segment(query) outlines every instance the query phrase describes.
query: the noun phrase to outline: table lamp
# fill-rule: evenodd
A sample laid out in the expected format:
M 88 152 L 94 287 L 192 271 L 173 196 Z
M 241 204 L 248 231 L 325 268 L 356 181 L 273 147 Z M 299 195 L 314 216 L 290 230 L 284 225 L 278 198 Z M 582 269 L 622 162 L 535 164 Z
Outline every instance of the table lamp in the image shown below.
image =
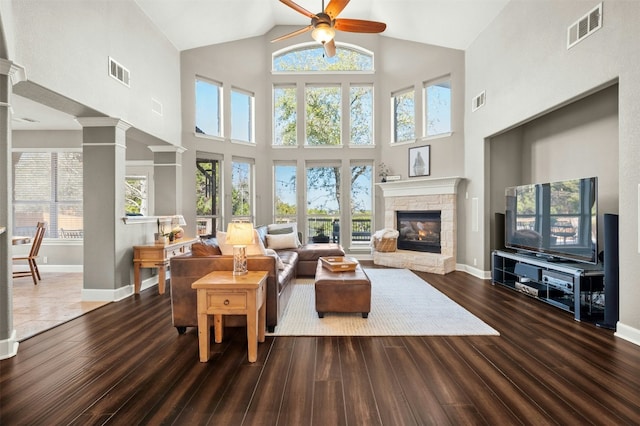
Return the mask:
M 234 264 L 233 275 L 242 275 L 247 274 L 247 266 L 246 245 L 254 243 L 254 234 L 253 225 L 248 222 L 234 222 L 229 222 L 226 235 L 226 243 L 233 245 L 233 250 Z

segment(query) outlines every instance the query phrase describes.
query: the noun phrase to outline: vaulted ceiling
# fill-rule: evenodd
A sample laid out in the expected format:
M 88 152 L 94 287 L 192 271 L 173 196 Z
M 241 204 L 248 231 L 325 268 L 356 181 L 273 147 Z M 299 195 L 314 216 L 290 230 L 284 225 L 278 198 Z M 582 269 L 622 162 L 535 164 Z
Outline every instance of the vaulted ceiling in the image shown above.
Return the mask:
M 309 19 L 277 0 L 134 0 L 178 50 L 182 50 L 263 35 L 276 25 L 294 25 L 302 27 L 309 25 Z M 385 22 L 388 26 L 383 36 L 465 50 L 502 10 L 509 0 L 351 0 L 339 17 L 344 18 L 362 19 Z M 293 0 L 311 13 L 322 11 L 323 0 Z

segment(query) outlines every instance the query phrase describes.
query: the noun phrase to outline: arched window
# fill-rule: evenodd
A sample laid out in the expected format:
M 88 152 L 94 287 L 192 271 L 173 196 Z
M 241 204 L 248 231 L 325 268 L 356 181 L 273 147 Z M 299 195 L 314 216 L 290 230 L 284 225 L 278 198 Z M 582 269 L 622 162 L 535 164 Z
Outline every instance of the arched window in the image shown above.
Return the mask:
M 305 43 L 297 45 L 278 51 L 273 54 L 273 63 L 272 68 L 274 72 L 372 72 L 374 68 L 373 53 L 357 46 L 339 43 L 336 43 L 336 56 L 329 58 L 324 53 L 324 48 L 316 43 Z

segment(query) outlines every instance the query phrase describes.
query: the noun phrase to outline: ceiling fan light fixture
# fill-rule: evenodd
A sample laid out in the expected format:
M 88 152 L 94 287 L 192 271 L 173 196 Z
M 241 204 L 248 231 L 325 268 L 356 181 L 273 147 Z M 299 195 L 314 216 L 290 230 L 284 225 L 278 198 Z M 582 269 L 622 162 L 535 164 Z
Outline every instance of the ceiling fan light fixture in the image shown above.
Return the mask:
M 335 35 L 335 31 L 330 24 L 323 22 L 319 22 L 315 27 L 312 32 L 312 38 L 323 45 L 333 39 Z

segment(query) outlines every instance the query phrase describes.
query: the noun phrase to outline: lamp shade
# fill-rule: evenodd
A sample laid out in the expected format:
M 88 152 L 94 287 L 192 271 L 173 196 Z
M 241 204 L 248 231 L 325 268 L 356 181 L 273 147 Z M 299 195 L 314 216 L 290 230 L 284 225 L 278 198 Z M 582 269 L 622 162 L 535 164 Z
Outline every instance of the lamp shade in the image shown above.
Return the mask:
M 254 243 L 254 238 L 253 225 L 248 222 L 232 222 L 228 224 L 226 239 L 226 243 L 233 245 L 245 245 Z

